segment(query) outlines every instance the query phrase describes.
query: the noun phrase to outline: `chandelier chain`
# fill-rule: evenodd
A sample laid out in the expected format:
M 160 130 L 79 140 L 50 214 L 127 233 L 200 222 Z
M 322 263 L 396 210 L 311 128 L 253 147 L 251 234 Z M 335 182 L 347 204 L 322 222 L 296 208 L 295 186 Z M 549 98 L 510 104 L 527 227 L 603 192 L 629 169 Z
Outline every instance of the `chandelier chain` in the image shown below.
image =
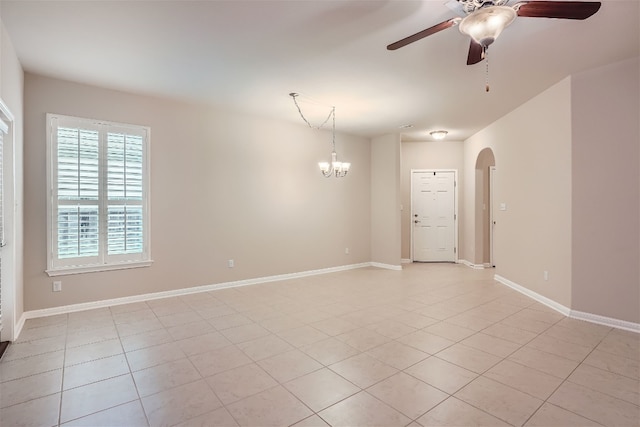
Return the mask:
M 303 120 L 309 127 L 313 129 L 320 130 L 329 120 L 333 115 L 334 125 L 335 127 L 335 107 L 331 107 L 331 109 L 327 117 L 319 126 L 315 126 L 311 123 L 307 119 L 303 114 L 301 109 L 296 99 L 298 94 L 293 93 L 289 95 L 293 98 L 293 100 L 295 105 L 300 115 Z

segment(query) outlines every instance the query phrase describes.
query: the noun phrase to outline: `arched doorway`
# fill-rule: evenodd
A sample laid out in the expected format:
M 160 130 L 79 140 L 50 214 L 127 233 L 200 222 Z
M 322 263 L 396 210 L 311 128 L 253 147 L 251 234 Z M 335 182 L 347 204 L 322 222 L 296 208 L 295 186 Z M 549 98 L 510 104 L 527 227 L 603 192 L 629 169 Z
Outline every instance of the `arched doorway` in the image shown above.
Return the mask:
M 479 152 L 477 158 L 475 168 L 475 213 L 475 263 L 487 267 L 492 267 L 495 265 L 492 254 L 492 233 L 493 229 L 492 218 L 492 193 L 491 195 L 493 173 L 495 170 L 495 158 L 491 148 L 485 148 Z

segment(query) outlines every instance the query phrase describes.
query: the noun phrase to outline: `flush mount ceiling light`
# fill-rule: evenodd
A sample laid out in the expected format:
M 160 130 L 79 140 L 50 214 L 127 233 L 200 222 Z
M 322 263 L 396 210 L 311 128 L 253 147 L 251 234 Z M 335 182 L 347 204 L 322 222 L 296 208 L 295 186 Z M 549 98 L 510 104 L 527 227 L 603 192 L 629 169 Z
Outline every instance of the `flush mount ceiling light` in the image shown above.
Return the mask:
M 443 130 L 434 130 L 436 131 L 431 131 L 430 134 L 434 140 L 442 140 L 447 136 L 448 132 L 449 131 Z
M 330 160 L 329 162 L 319 162 L 318 165 L 322 174 L 327 178 L 333 176 L 337 178 L 346 176 L 346 175 L 350 169 L 351 163 L 338 161 L 337 154 L 335 148 L 335 106 L 331 106 L 329 114 L 323 123 L 318 126 L 313 126 L 303 114 L 301 109 L 296 99 L 300 95 L 297 93 L 289 93 L 303 121 L 310 127 L 314 129 L 321 129 L 331 118 L 332 122 L 332 150 Z

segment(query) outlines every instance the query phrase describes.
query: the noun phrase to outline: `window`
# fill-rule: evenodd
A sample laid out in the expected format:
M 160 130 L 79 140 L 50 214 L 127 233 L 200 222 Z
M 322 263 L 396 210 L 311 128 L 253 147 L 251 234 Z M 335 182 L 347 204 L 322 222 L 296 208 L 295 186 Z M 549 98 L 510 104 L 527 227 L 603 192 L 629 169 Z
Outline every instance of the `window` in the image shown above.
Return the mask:
M 48 176 L 50 193 L 48 199 L 48 232 L 49 240 L 48 275 L 55 275 L 147 266 L 151 263 L 149 245 L 148 160 L 149 128 L 58 115 L 48 114 Z

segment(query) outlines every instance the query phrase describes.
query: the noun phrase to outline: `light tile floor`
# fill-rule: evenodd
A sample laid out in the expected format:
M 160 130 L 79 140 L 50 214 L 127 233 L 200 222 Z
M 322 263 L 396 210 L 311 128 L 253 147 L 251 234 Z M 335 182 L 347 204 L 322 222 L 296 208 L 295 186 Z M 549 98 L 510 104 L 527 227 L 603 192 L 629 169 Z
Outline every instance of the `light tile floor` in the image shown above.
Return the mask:
M 19 340 L 10 347 L 0 363 L 0 425 L 5 426 L 275 426 L 355 426 L 504 425 L 523 426 L 640 426 L 640 335 L 567 318 L 492 280 L 493 270 L 474 270 L 460 265 L 411 264 L 401 272 L 367 268 L 279 282 L 194 294 L 30 320 L 26 323 Z

